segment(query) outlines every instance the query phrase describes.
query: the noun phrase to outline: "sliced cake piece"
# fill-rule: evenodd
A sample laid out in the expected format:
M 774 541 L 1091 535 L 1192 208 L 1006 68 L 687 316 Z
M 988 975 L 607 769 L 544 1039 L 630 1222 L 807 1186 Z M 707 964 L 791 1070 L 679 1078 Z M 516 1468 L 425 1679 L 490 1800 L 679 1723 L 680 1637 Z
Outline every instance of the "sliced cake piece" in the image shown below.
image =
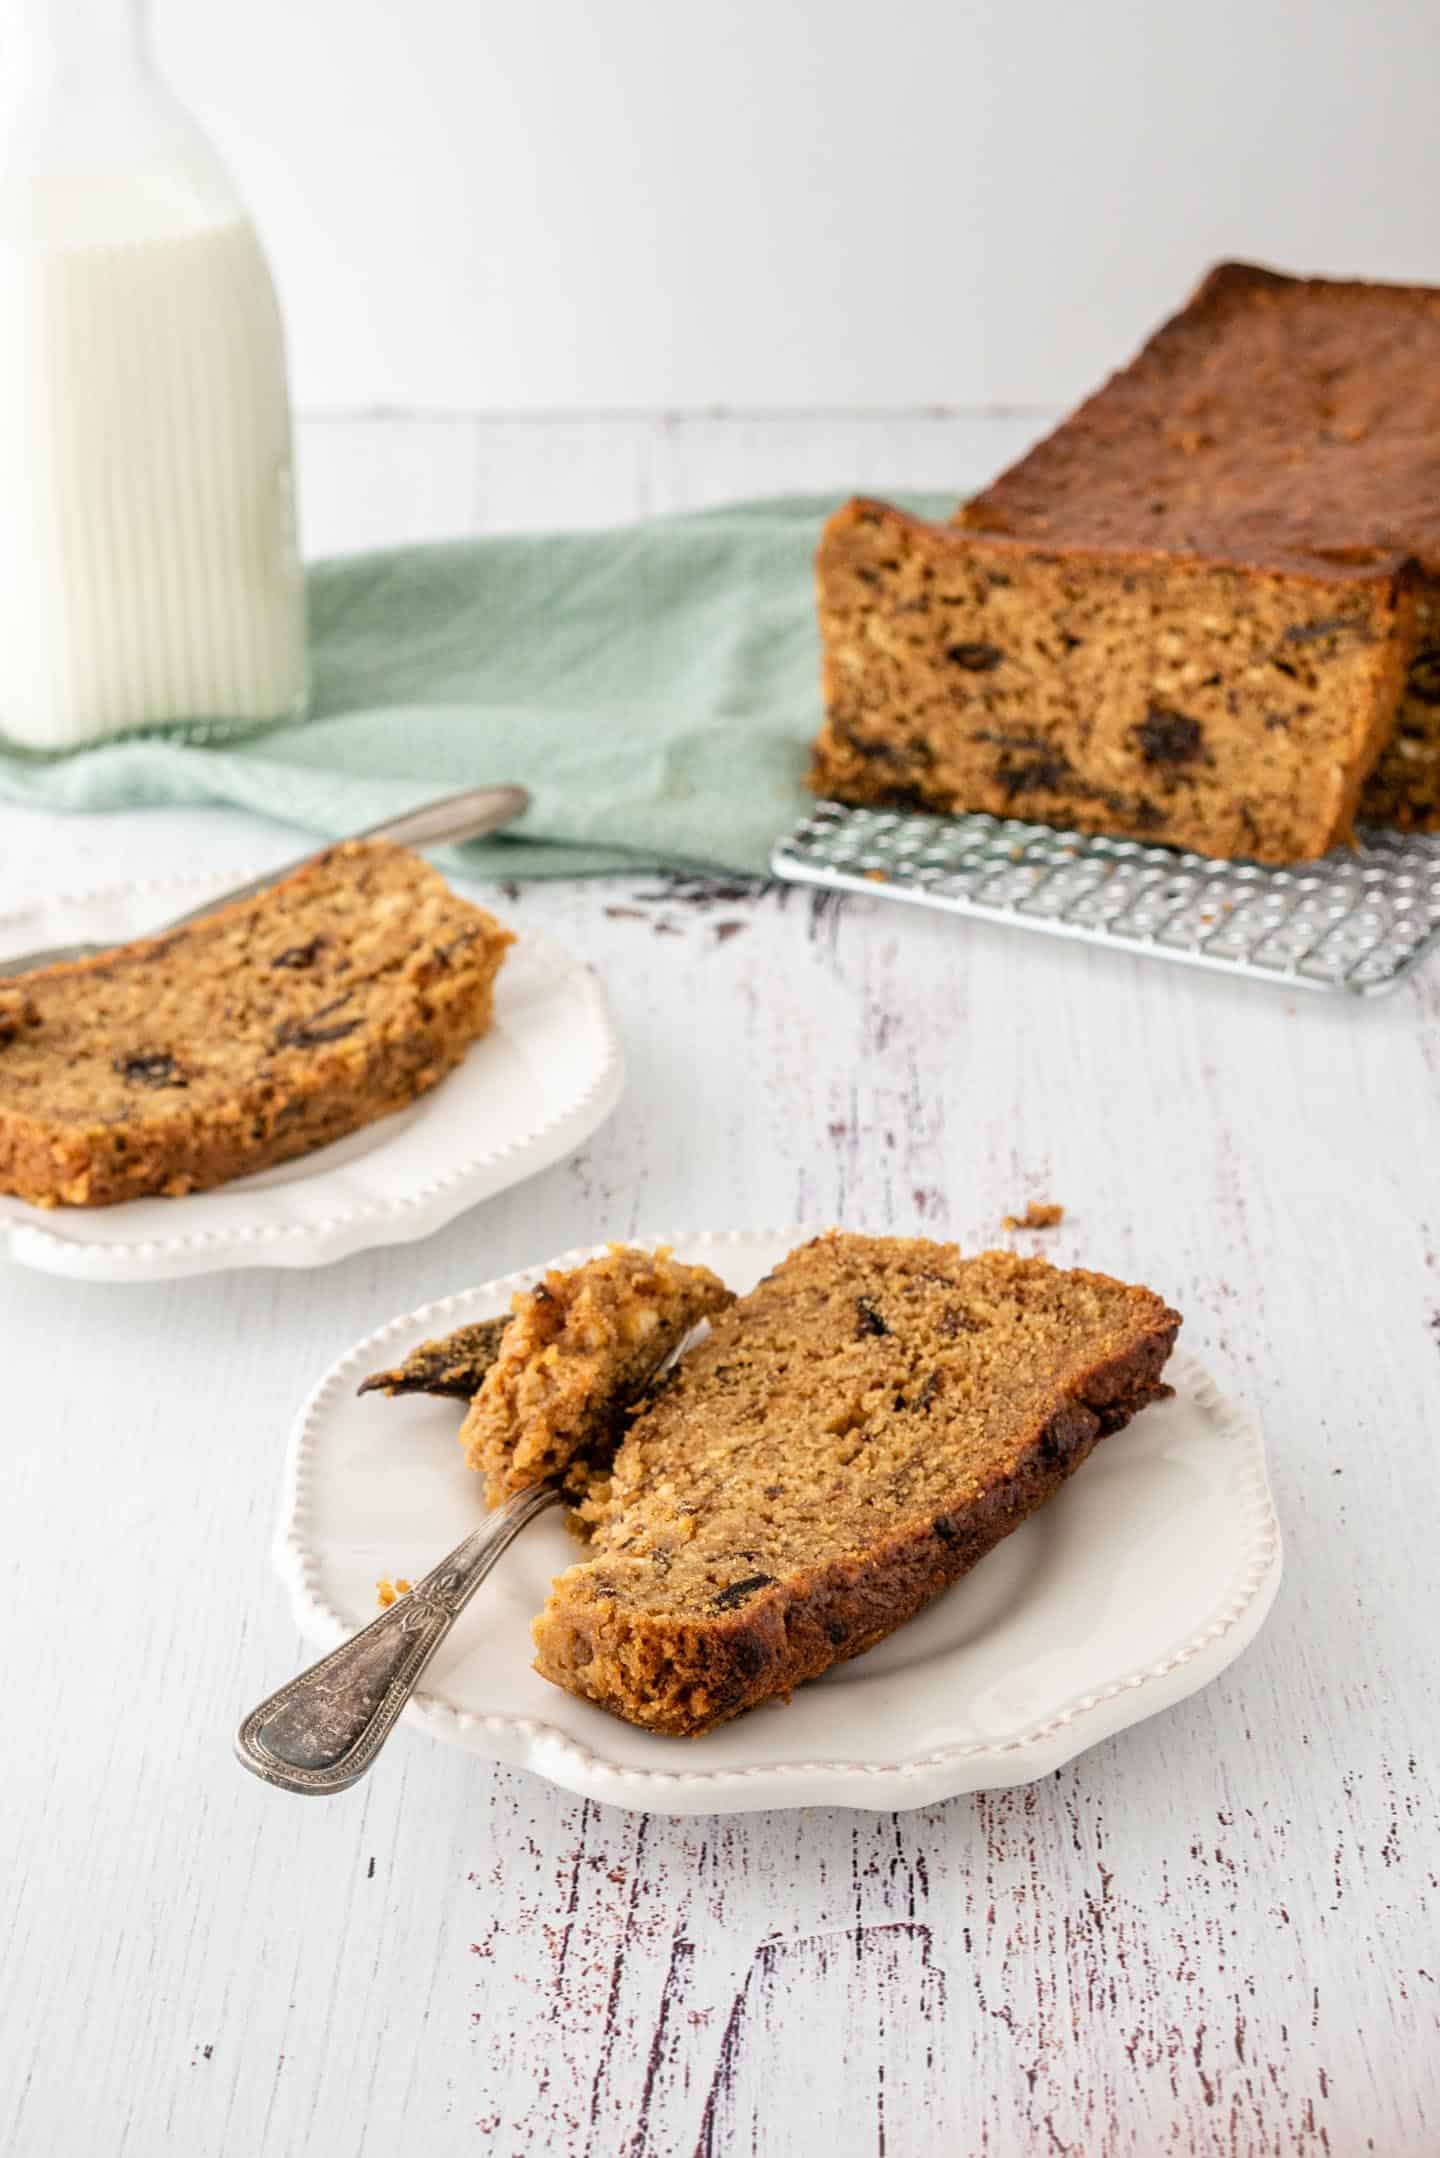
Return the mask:
M 233 904 L 193 924 L 83 960 L 17 976 L 0 995 L 0 1189 L 43 1207 L 107 1205 L 145 1195 L 181 1196 L 302 1155 L 398 1109 L 438 1083 L 491 1024 L 494 981 L 513 936 L 488 913 L 454 895 L 430 864 L 390 843 L 353 841 L 336 846 L 256 898 Z
M 953 1244 L 833 1233 L 803 1246 L 719 1319 L 634 1421 L 587 1511 L 593 1519 L 592 1558 L 559 1575 L 535 1628 L 537 1671 L 628 1721 L 663 1734 L 695 1735 L 873 1645 L 953 1582 L 1049 1497 L 1099 1440 L 1156 1397 L 1181 1318 L 1150 1290 L 998 1251 L 963 1260 Z
M 665 1246 L 652 1251 L 612 1243 L 604 1255 L 569 1271 L 551 1270 L 534 1289 L 516 1294 L 497 1356 L 468 1412 L 460 1434 L 468 1464 L 485 1476 L 487 1503 L 497 1505 L 509 1494 L 578 1466 L 581 1474 L 608 1462 L 625 1412 L 641 1394 L 660 1364 L 697 1324 L 733 1303 L 733 1295 L 709 1268 L 676 1263 Z

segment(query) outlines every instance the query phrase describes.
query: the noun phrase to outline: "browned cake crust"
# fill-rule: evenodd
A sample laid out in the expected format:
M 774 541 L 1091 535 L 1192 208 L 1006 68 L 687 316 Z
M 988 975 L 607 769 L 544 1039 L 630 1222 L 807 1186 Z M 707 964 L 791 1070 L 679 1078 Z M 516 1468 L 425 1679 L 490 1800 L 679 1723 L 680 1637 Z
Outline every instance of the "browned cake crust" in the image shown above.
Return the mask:
M 1312 857 L 1346 836 L 1357 800 L 1365 817 L 1430 827 L 1440 821 L 1440 291 L 1295 278 L 1232 263 L 1211 273 L 1188 306 L 1051 436 L 959 512 L 947 536 L 874 504 L 853 504 L 828 526 L 818 562 L 827 719 L 816 750 L 813 784 L 845 800 L 988 810 L 1274 861 Z
M 612 1480 L 590 1503 L 593 1558 L 559 1576 L 534 1631 L 542 1675 L 630 1721 L 668 1735 L 696 1735 L 872 1646 L 959 1577 L 1050 1496 L 1102 1438 L 1156 1397 L 1180 1317 L 1149 1291 L 999 1251 L 963 1261 L 952 1244 L 832 1234 L 804 1246 L 714 1323 L 662 1394 L 639 1412 L 617 1456 Z
M 464 1326 L 443 1337 L 422 1341 L 399 1365 L 371 1374 L 359 1386 L 356 1393 L 382 1392 L 390 1397 L 419 1393 L 471 1402 L 497 1358 L 508 1321 L 504 1316 Z
M 179 1196 L 303 1155 L 402 1106 L 440 1081 L 491 1023 L 494 980 L 512 938 L 488 913 L 457 898 L 428 863 L 388 843 L 352 842 L 333 848 L 271 890 L 178 931 L 15 979 L 0 1000 L 0 1188 L 43 1207 L 107 1205 L 145 1195 Z

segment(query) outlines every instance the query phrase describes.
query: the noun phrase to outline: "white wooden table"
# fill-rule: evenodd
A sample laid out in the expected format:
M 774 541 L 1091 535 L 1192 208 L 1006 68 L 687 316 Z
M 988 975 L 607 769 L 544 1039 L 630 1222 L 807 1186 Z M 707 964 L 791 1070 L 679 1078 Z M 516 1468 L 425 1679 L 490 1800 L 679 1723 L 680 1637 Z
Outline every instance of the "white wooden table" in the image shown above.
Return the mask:
M 0 1879 L 0 2150 L 9 2158 L 395 2153 L 665 2158 L 693 2154 L 1363 2153 L 1440 2151 L 1436 1466 L 1440 1427 L 1440 964 L 1373 1006 L 1298 996 L 857 901 L 823 906 L 794 891 L 697 908 L 650 878 L 528 887 L 496 904 L 585 952 L 608 982 L 631 1056 L 628 1096 L 580 1155 L 416 1246 L 372 1253 L 312 1275 L 250 1273 L 159 1287 L 83 1287 L 0 1269 L 0 1577 L 8 1583 Z M 681 1821 L 611 1812 L 402 1731 L 368 1782 L 335 1801 L 292 1801 L 245 1778 L 229 1757 L 233 1723 L 303 1655 L 266 1558 L 284 1434 L 297 1400 L 331 1356 L 393 1312 L 601 1235 L 819 1220 L 994 1241 L 1002 1214 L 1030 1196 L 1062 1200 L 1068 1216 L 1045 1249 L 1154 1283 L 1188 1314 L 1184 1339 L 1266 1422 L 1289 1577 L 1261 1641 L 1213 1688 L 1031 1788 L 894 1817 L 830 1811 Z M 837 483 L 966 484 L 1034 430 L 1026 416 L 851 422 L 313 423 L 302 467 L 312 547 L 522 522 L 595 521 L 673 502 Z M 59 818 L 0 811 L 0 909 L 42 890 L 295 851 L 296 834 L 225 812 Z

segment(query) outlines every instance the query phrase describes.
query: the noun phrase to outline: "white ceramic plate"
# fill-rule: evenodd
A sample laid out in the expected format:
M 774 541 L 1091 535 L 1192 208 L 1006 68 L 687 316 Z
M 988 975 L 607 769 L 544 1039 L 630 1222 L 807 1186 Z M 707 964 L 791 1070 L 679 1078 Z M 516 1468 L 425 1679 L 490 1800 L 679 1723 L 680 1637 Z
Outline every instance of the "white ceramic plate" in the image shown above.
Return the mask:
M 624 1080 L 623 1056 L 599 981 L 590 969 L 549 940 L 525 930 L 509 953 L 497 982 L 494 1026 L 444 1081 L 414 1104 L 310 1155 L 210 1191 L 174 1199 L 146 1198 L 107 1208 L 41 1210 L 0 1194 L 0 1246 L 21 1262 L 50 1273 L 90 1280 L 159 1280 L 245 1266 L 307 1267 L 330 1263 L 367 1247 L 427 1236 L 466 1209 L 565 1157 L 584 1141 L 617 1104 Z M 184 879 L 47 902 L 0 920 L 0 956 L 82 940 L 122 942 L 145 933 L 245 874 L 230 871 L 221 879 Z
M 502 1558 L 433 1664 L 406 1718 L 435 1736 L 533 1771 L 587 1798 L 670 1814 L 833 1804 L 892 1810 L 1041 1777 L 1097 1741 L 1185 1697 L 1221 1672 L 1256 1635 L 1279 1586 L 1282 1553 L 1259 1433 L 1188 1357 L 1171 1359 L 1175 1394 L 1105 1441 L 1058 1495 L 929 1609 L 874 1649 L 799 1690 L 789 1705 L 768 1704 L 698 1740 L 647 1735 L 546 1683 L 532 1671 L 529 1627 L 553 1577 L 578 1551 L 554 1513 L 539 1517 Z M 423 1397 L 355 1396 L 359 1380 L 428 1336 L 506 1310 L 512 1292 L 539 1277 L 539 1267 L 452 1297 L 394 1321 L 356 1346 L 321 1380 L 293 1431 L 275 1559 L 306 1638 L 329 1648 L 376 1615 L 379 1576 L 424 1574 L 475 1522 L 479 1492 L 456 1447 L 457 1405 Z M 705 1262 L 744 1292 L 807 1232 L 687 1236 L 669 1239 L 681 1260 Z

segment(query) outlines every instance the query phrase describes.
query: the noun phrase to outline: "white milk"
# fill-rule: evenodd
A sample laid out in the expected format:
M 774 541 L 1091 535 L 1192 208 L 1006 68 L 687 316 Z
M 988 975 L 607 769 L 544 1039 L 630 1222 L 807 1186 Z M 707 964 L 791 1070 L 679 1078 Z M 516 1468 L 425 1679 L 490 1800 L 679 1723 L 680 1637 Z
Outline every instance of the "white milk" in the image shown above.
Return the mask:
M 55 750 L 169 720 L 238 725 L 286 716 L 303 708 L 305 685 L 303 591 L 294 534 L 290 425 L 281 327 L 268 271 L 248 220 L 207 221 L 190 188 L 159 176 L 22 179 L 0 182 L 0 733 L 28 746 Z

